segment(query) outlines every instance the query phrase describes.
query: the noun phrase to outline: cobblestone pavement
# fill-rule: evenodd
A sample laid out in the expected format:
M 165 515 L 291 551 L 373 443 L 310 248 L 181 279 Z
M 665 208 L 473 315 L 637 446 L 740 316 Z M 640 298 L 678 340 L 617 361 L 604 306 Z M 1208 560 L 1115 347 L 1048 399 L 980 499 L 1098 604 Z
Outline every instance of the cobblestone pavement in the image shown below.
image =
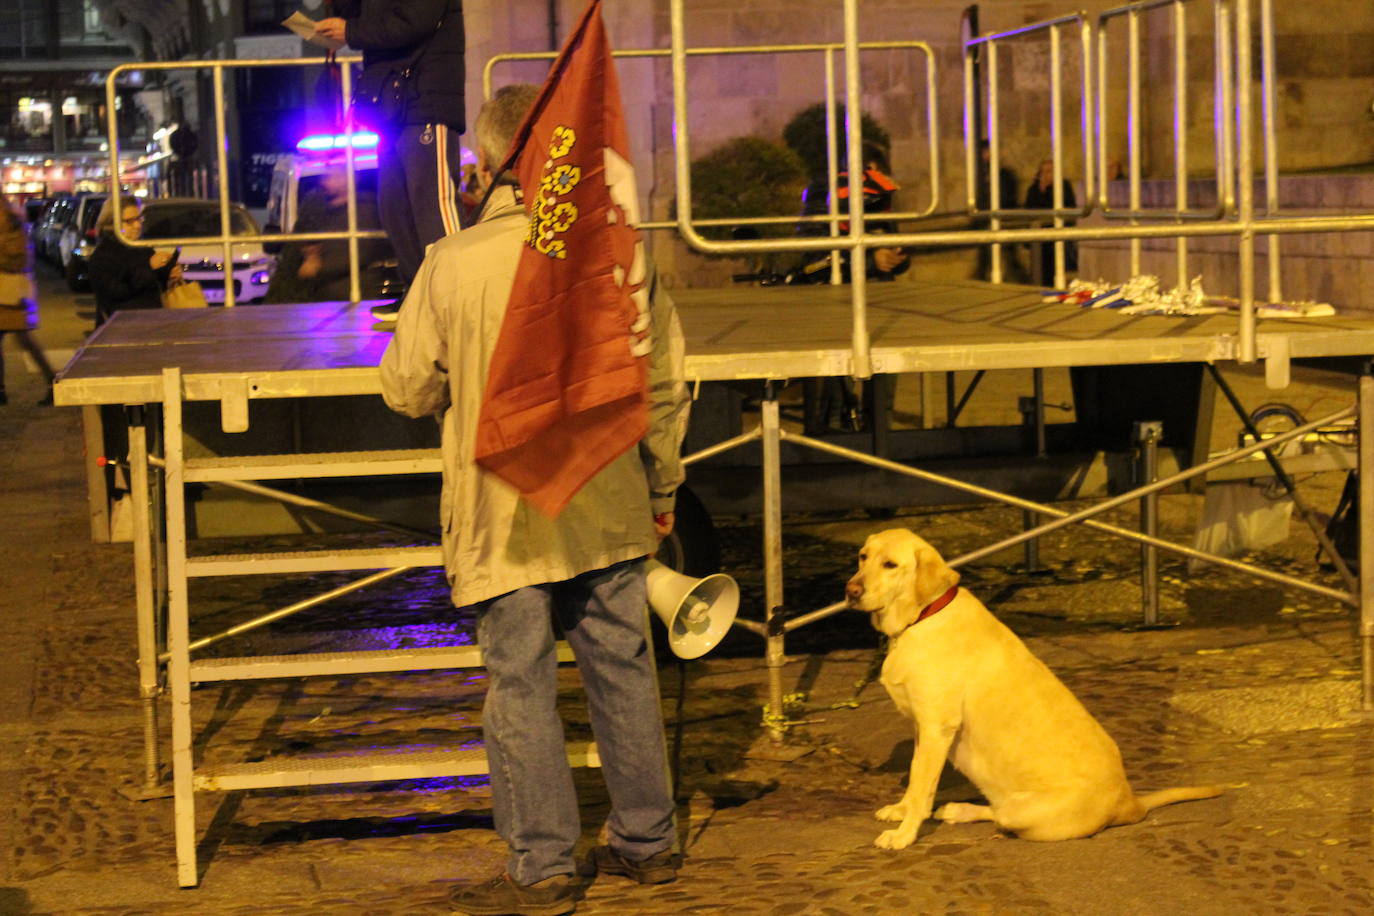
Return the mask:
M 1081 529 L 1044 538 L 1041 573 L 1019 572 L 1019 551 L 989 557 L 964 570 L 965 581 L 1057 672 L 1118 741 L 1137 790 L 1206 782 L 1227 785 L 1223 798 L 1159 808 L 1140 823 L 1074 842 L 1039 844 L 1000 836 L 988 825 L 927 824 L 913 848 L 886 852 L 870 845 L 882 828 L 871 813 L 901 792 L 913 738 L 878 685 L 866 682 L 878 643 L 864 619 L 846 613 L 795 633 L 784 674 L 794 720 L 784 755 L 775 753 L 760 725 L 767 675 L 758 638 L 738 633 L 706 660 L 661 668 L 669 744 L 680 734 L 679 831 L 687 859 L 677 884 L 645 889 L 611 877 L 591 886 L 579 914 L 805 914 L 1010 913 L 1109 914 L 1366 913 L 1374 911 L 1374 733 L 1358 710 L 1358 655 L 1353 611 L 1305 594 L 1217 570 L 1190 574 L 1179 561 L 1162 559 L 1162 616 L 1177 627 L 1129 630 L 1139 617 L 1138 548 Z M 136 691 L 130 548 L 89 542 L 75 412 L 13 406 L 0 413 L 0 507 L 6 556 L 0 638 L 0 914 L 441 914 L 447 887 L 500 869 L 504 853 L 491 828 L 486 782 L 474 779 L 201 796 L 203 884 L 193 891 L 176 888 L 170 800 L 130 801 L 124 794 L 140 773 L 142 732 Z M 195 692 L 198 745 L 207 759 L 249 759 L 394 741 L 448 743 L 476 739 L 480 722 L 481 672 L 448 672 L 206 687 Z M 904 511 L 893 518 L 792 518 L 787 537 L 789 605 L 807 609 L 835 601 L 864 535 L 895 524 L 914 527 L 951 557 L 1020 526 L 1019 510 Z M 378 595 L 291 620 L 279 638 L 299 641 L 342 624 L 359 636 L 418 617 L 446 636 L 468 632 L 432 576 L 418 574 Z M 212 584 L 198 594 L 197 631 L 212 632 L 256 602 L 277 606 L 328 581 L 320 576 L 309 583 Z M 721 528 L 726 567 L 742 581 L 748 613 L 761 606 L 758 529 L 749 523 L 724 521 Z M 1331 573 L 1314 573 L 1312 536 L 1296 521 L 1288 541 L 1264 554 L 1269 565 L 1336 585 Z M 1162 535 L 1187 541 L 1201 497 L 1179 493 L 1163 499 Z M 597 771 L 581 771 L 585 847 L 594 843 L 608 804 Z M 573 669 L 566 669 L 563 698 L 570 734 L 586 731 Z M 936 803 L 976 795 L 956 772 L 946 770 Z M 1340 480 L 1332 475 L 1311 498 L 1329 512 Z

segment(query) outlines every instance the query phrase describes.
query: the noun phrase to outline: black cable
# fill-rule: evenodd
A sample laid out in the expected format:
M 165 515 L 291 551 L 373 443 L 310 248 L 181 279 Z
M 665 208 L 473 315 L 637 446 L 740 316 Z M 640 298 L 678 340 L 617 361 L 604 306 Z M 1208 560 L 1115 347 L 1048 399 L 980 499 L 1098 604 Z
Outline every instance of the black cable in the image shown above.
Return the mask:
M 677 666 L 679 674 L 678 689 L 676 701 L 673 746 L 670 763 L 671 796 L 676 803 L 680 781 L 680 767 L 684 722 L 685 693 L 687 664 L 685 660 L 678 659 Z

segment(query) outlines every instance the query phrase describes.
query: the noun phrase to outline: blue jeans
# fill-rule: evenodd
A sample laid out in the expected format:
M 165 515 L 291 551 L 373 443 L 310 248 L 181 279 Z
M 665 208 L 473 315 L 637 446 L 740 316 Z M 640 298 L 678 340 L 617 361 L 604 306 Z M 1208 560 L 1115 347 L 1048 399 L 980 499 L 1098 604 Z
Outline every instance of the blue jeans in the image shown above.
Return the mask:
M 629 859 L 640 860 L 670 848 L 675 842 L 674 804 L 670 794 L 656 671 L 645 632 L 647 601 L 643 560 L 633 560 L 562 582 L 526 587 L 477 605 L 479 639 L 490 680 L 483 711 L 483 731 L 490 769 L 495 827 L 512 852 L 506 870 L 522 886 L 574 871 L 573 849 L 581 831 L 578 805 L 564 742 L 563 724 L 556 709 L 557 680 L 553 614 L 558 620 L 577 660 L 611 802 L 608 824 L 610 846 Z

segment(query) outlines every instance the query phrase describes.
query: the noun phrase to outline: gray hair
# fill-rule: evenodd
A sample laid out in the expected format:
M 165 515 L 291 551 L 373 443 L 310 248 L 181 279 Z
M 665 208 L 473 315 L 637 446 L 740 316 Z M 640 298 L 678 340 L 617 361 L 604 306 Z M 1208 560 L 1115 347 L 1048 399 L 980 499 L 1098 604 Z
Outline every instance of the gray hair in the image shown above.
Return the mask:
M 483 105 L 477 117 L 475 127 L 478 150 L 484 153 L 492 170 L 500 168 L 518 130 L 539 94 L 540 86 L 528 83 L 520 83 L 502 87 Z

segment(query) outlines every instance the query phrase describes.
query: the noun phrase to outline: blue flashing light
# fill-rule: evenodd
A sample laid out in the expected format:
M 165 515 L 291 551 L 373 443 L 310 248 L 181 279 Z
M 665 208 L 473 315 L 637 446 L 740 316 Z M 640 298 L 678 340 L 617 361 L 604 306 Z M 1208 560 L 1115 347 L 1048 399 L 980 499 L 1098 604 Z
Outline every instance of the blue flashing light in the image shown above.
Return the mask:
M 378 134 L 371 132 L 356 132 L 352 134 L 316 134 L 303 137 L 297 144 L 297 150 L 315 152 L 348 148 L 351 135 L 353 149 L 375 149 L 379 141 Z

